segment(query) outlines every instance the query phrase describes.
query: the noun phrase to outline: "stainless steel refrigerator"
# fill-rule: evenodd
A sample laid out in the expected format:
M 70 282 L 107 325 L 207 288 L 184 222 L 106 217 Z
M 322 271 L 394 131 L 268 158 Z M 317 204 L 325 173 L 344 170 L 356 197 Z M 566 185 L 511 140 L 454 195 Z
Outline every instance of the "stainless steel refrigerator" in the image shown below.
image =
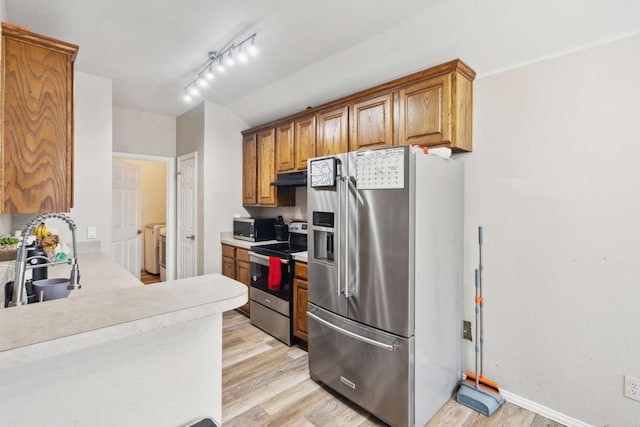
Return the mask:
M 308 292 L 309 368 L 311 378 L 333 389 L 389 424 L 400 426 L 424 425 L 451 396 L 461 376 L 460 368 L 463 223 L 463 165 L 457 161 L 424 154 L 404 146 L 312 159 L 308 160 Z

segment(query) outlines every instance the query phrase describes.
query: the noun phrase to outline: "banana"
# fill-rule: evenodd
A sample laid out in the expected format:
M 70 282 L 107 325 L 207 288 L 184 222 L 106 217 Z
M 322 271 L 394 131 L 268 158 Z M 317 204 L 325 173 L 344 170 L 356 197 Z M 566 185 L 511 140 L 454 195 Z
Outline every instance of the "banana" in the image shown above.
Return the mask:
M 51 235 L 51 233 L 47 228 L 44 222 L 42 222 L 36 227 L 35 227 L 33 231 L 39 244 L 40 243 L 41 243 L 43 239 L 44 239 L 50 235 Z

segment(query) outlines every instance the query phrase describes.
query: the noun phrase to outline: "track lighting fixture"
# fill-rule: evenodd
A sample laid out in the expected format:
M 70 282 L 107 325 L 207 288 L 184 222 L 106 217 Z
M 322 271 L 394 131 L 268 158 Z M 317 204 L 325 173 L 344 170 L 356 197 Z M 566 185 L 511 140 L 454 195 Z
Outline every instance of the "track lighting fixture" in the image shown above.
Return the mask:
M 207 80 L 211 81 L 215 79 L 214 68 L 218 74 L 224 73 L 227 68 L 232 68 L 237 62 L 246 63 L 249 57 L 248 55 L 255 56 L 258 51 L 256 47 L 256 32 L 238 43 L 232 42 L 228 42 L 222 50 L 209 52 L 207 61 L 200 69 L 197 76 L 184 87 L 184 98 L 185 102 L 190 102 L 201 93 L 198 88 L 206 88 L 209 84 Z

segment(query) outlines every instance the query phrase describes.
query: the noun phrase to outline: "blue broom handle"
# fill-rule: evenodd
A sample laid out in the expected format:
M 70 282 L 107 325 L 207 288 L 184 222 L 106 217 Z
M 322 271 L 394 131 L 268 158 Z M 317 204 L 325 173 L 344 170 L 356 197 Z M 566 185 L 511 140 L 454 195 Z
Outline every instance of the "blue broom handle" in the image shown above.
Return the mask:
M 484 308 L 482 283 L 483 261 L 482 257 L 483 235 L 483 229 L 481 225 L 478 228 L 479 254 L 479 272 L 478 276 L 479 290 L 479 295 L 481 300 L 480 305 L 480 332 L 479 336 L 480 346 L 480 375 L 483 375 L 483 348 L 484 340 L 483 325 L 484 323 L 483 318 L 483 314 Z
M 476 297 L 474 301 L 475 303 L 475 324 L 476 333 L 475 356 L 475 375 L 476 389 L 479 385 L 479 374 L 478 370 L 479 360 L 479 348 L 478 344 L 479 334 L 479 301 L 479 271 L 477 268 L 475 271 L 475 295 Z

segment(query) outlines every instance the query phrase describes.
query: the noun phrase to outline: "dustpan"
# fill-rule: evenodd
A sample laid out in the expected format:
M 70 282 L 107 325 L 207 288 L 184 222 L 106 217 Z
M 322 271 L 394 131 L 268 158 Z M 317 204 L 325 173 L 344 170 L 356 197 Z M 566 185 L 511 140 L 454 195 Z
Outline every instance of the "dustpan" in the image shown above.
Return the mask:
M 464 380 L 460 385 L 456 398 L 457 402 L 466 406 L 486 416 L 490 416 L 504 403 L 505 399 L 490 392 L 483 389 L 482 386 L 476 387 L 475 383 L 470 383 Z

